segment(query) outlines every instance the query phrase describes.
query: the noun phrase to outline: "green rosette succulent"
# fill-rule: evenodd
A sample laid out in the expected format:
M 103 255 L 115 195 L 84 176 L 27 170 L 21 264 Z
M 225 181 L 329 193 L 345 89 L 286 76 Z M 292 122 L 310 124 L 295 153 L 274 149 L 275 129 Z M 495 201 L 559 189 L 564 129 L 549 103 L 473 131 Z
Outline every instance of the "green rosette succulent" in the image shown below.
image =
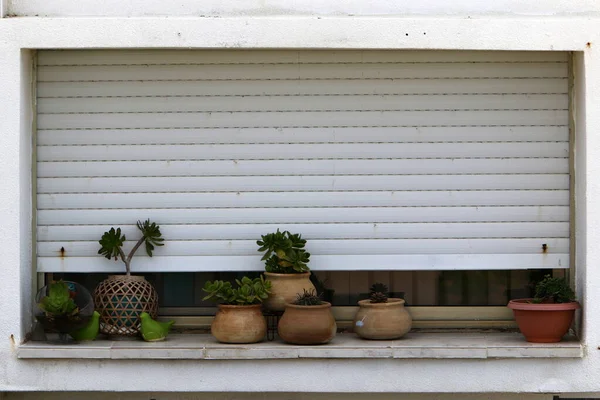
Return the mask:
M 219 280 L 212 281 L 207 281 L 202 290 L 208 294 L 202 300 L 210 300 L 218 302 L 222 304 L 231 305 L 248 305 L 259 304 L 266 300 L 271 290 L 271 282 L 267 280 L 266 281 L 262 275 L 258 278 L 252 279 L 245 276 L 240 280 L 236 278 L 235 282 L 238 287 L 234 287 L 230 282 Z
M 77 314 L 79 310 L 73 298 L 66 282 L 61 280 L 56 282 L 52 282 L 49 286 L 48 295 L 42 298 L 39 304 L 39 308 L 47 314 L 55 317 L 60 316 L 72 316 Z
M 276 232 L 264 235 L 257 242 L 259 252 L 265 252 L 261 260 L 265 261 L 265 271 L 275 273 L 302 273 L 310 271 L 308 264 L 311 254 L 304 249 L 307 240 L 301 238 L 301 234 L 292 234 L 288 231 L 280 232 L 278 229 Z

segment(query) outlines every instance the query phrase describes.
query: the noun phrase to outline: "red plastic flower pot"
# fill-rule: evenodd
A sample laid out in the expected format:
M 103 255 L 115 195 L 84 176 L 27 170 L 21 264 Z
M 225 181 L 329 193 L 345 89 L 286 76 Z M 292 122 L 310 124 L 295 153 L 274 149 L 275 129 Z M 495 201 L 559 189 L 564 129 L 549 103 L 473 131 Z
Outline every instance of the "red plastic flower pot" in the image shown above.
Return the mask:
M 572 323 L 575 310 L 581 307 L 578 302 L 560 303 L 532 303 L 532 299 L 518 299 L 509 301 L 508 307 L 512 309 L 517 323 L 521 332 L 525 337 L 528 342 L 541 343 L 550 343 L 559 342 L 568 331 Z

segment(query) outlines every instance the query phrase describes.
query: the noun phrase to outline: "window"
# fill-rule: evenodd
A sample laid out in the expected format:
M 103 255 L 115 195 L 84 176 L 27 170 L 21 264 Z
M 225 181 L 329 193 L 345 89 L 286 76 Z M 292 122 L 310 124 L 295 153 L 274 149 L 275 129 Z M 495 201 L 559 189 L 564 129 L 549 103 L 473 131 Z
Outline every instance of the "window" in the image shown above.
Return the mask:
M 213 274 L 263 270 L 254 241 L 262 234 L 281 228 L 304 234 L 312 254 L 311 267 L 335 287 L 339 304 L 352 304 L 368 282 L 386 280 L 416 305 L 500 305 L 513 295 L 513 289 L 525 289 L 531 274 L 543 274 L 543 269 L 567 270 L 570 263 L 568 53 L 550 52 L 242 51 L 42 51 L 38 53 L 37 84 L 37 272 L 100 273 L 122 271 L 122 264 L 112 264 L 96 254 L 98 237 L 110 226 L 121 226 L 128 237 L 135 237 L 135 220 L 150 218 L 160 224 L 167 243 L 151 259 L 138 254 L 132 269 L 151 274 L 164 294 L 165 307 L 191 305 L 202 307 L 198 293 L 203 281 Z

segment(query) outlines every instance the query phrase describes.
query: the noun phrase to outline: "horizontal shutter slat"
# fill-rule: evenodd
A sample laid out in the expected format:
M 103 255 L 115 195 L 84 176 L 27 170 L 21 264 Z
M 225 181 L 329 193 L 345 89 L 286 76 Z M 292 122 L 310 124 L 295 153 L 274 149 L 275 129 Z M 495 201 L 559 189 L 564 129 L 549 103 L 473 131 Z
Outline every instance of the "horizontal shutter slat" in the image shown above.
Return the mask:
M 354 63 L 341 66 L 334 64 L 272 64 L 268 65 L 238 64 L 204 65 L 201 69 L 194 65 L 143 65 L 70 66 L 69 68 L 46 66 L 38 67 L 38 78 L 39 82 L 76 81 L 128 81 L 151 80 L 265 80 L 342 79 L 424 79 L 435 78 L 458 79 L 497 78 L 552 78 L 565 76 L 568 67 L 566 63 L 488 64 L 485 69 L 471 63 L 440 63 L 402 64 L 402 68 L 394 64 L 363 64 Z
M 568 158 L 543 159 L 521 158 L 500 158 L 498 159 L 432 159 L 360 160 L 249 160 L 173 161 L 129 161 L 101 162 L 46 162 L 38 167 L 40 171 L 37 178 L 54 177 L 119 177 L 131 176 L 134 170 L 137 177 L 184 176 L 194 176 L 201 172 L 203 176 L 247 176 L 262 175 L 266 176 L 283 175 L 293 176 L 326 175 L 338 174 L 343 175 L 389 175 L 401 172 L 405 174 L 439 174 L 443 171 L 444 175 L 461 174 L 508 174 L 512 173 L 529 174 L 568 174 Z
M 140 209 L 130 210 L 126 209 L 92 210 L 77 209 L 71 210 L 39 210 L 38 215 L 38 225 L 48 225 L 123 224 L 123 221 L 136 221 L 148 218 L 166 224 L 254 223 L 288 223 L 363 222 L 367 223 L 388 222 L 511 222 L 519 221 L 526 222 L 558 222 L 569 221 L 568 207 L 538 206 L 529 207 L 523 206 L 510 206 L 508 207 L 453 207 L 449 209 L 438 207 L 367 207 L 345 208 L 341 207 L 325 208 L 272 208 L 232 209 L 219 208 L 209 209 Z
M 458 86 L 454 80 L 437 78 L 422 80 L 354 80 L 350 82 L 343 80 L 331 80 L 325 86 L 321 80 L 282 81 L 244 81 L 129 81 L 125 87 L 122 82 L 38 82 L 38 98 L 55 98 L 66 97 L 83 98 L 90 97 L 131 98 L 181 96 L 191 97 L 204 96 L 222 96 L 277 95 L 284 97 L 296 95 L 328 96 L 333 95 L 387 95 L 478 94 L 566 94 L 568 90 L 568 80 L 561 77 L 544 79 L 528 78 L 517 79 L 501 78 L 494 78 L 474 80 L 462 80 Z
M 431 117 L 420 111 L 386 111 L 286 112 L 249 112 L 241 113 L 219 112 L 171 113 L 100 114 L 39 114 L 38 119 L 39 129 L 62 129 L 113 128 L 134 129 L 151 127 L 156 128 L 189 128 L 284 127 L 305 127 L 390 126 L 461 126 L 465 125 L 506 126 L 568 125 L 568 113 L 563 110 L 534 110 L 526 113 L 519 111 L 495 110 L 497 111 L 435 111 Z
M 380 175 L 356 176 L 339 175 L 327 176 L 264 176 L 242 177 L 131 177 L 91 178 L 38 178 L 38 193 L 47 193 L 51 191 L 59 193 L 86 192 L 118 192 L 122 193 L 141 192 L 206 192 L 259 191 L 370 191 L 394 190 L 398 188 L 405 190 L 481 190 L 552 189 L 563 190 L 569 187 L 568 175 L 560 174 L 525 174 L 521 175 L 398 175 L 394 176 Z
M 123 193 L 38 194 L 38 209 L 138 209 L 147 210 L 151 209 L 204 208 L 214 207 L 225 208 L 253 208 L 262 207 L 275 208 L 298 207 L 408 207 L 507 206 L 564 206 L 565 213 L 569 204 L 569 190 L 490 191 L 441 191 L 419 192 L 394 191 L 370 192 L 359 191 L 353 192 L 274 192 L 270 193 L 252 192 L 204 193 Z
M 568 157 L 568 142 L 516 143 L 396 143 L 357 143 L 349 144 L 343 143 L 314 145 L 310 144 L 263 144 L 227 145 L 163 145 L 143 146 L 125 145 L 91 146 L 39 146 L 38 151 L 38 161 L 95 161 L 102 160 L 113 161 L 162 160 L 241 160 L 336 159 L 350 158 L 355 159 L 387 158 L 397 159 L 406 158 L 410 159 L 425 158 L 490 158 L 506 157 L 549 158 Z
M 293 51 L 287 50 L 269 51 L 241 50 L 236 51 L 210 50 L 200 52 L 194 51 L 170 50 L 132 50 L 128 51 L 112 50 L 75 50 L 43 51 L 38 54 L 38 65 L 134 65 L 163 64 L 191 64 L 256 63 L 260 64 L 269 63 L 302 63 L 306 62 L 339 63 L 355 62 L 359 63 L 378 62 L 482 62 L 486 63 L 495 62 L 505 63 L 510 62 L 568 62 L 567 53 L 554 51 L 542 52 L 522 51 L 518 52 L 476 51 L 463 51 L 459 52 L 451 51 L 404 51 L 400 52 L 380 51 L 355 51 L 351 50 L 329 51 Z
M 161 231 L 165 237 L 175 240 L 254 240 L 266 232 L 279 229 L 302 233 L 314 239 L 335 239 L 340 237 L 339 231 L 342 231 L 343 239 L 437 239 L 460 238 L 528 238 L 545 237 L 552 238 L 569 236 L 569 222 L 535 222 L 499 223 L 491 229 L 489 223 L 349 223 L 341 225 L 320 223 L 316 224 L 283 224 L 271 225 L 267 224 L 171 225 L 161 225 Z M 37 237 L 40 242 L 51 242 L 58 237 L 65 241 L 97 241 L 105 231 L 110 229 L 110 225 L 87 225 L 85 226 L 39 226 Z M 141 235 L 135 225 L 120 225 L 123 234 L 130 239 Z
M 221 112 L 225 111 L 236 112 L 288 112 L 300 110 L 307 111 L 354 110 L 369 111 L 392 110 L 472 110 L 509 109 L 513 110 L 528 109 L 568 109 L 568 99 L 561 94 L 554 95 L 474 95 L 470 96 L 460 95 L 398 96 L 393 95 L 315 96 L 290 96 L 283 101 L 279 96 L 196 97 L 152 97 L 140 98 L 133 102 L 130 98 L 92 98 L 42 99 L 38 102 L 38 110 L 39 114 L 92 113 L 159 112 Z
M 316 270 L 342 271 L 355 270 L 413 270 L 417 269 L 442 270 L 481 269 L 482 265 L 487 270 L 528 269 L 539 268 L 568 268 L 569 256 L 567 252 L 558 254 L 463 254 L 387 255 L 377 254 L 361 255 L 357 254 L 343 255 L 317 255 L 311 257 L 311 269 Z M 163 256 L 145 257 L 132 263 L 133 273 L 146 272 L 155 272 L 224 271 L 264 271 L 264 263 L 255 255 L 250 256 Z M 111 261 L 98 257 L 53 257 L 38 257 L 38 272 L 81 272 L 84 265 L 87 272 L 124 272 L 124 263 Z
M 529 254 L 542 253 L 542 245 L 546 243 L 549 253 L 566 253 L 569 249 L 569 239 L 541 238 L 526 239 L 517 239 L 385 239 L 361 240 L 310 240 L 310 253 L 315 255 L 360 254 L 459 254 L 467 253 L 476 254 L 489 254 L 493 253 L 504 254 Z M 156 255 L 169 256 L 250 255 L 258 256 L 256 240 L 241 240 L 231 241 L 211 240 L 209 241 L 164 241 L 165 246 L 155 249 Z M 63 248 L 66 256 L 81 257 L 96 253 L 100 247 L 97 241 L 88 242 L 63 242 L 59 243 L 39 242 L 37 247 L 38 255 L 42 257 L 56 256 L 61 257 Z M 125 248 L 131 248 L 136 242 L 125 242 Z M 140 254 L 138 258 L 149 258 Z
M 514 142 L 556 142 L 565 141 L 564 126 L 507 126 L 501 127 L 480 126 L 476 127 L 418 127 L 322 128 L 317 130 L 308 128 L 277 128 L 229 129 L 225 128 L 216 130 L 206 129 L 142 129 L 54 130 L 38 130 L 38 146 L 76 145 L 177 144 L 223 144 L 282 143 L 358 143 L 373 142 L 400 143 L 423 142 L 497 142 L 501 141 Z

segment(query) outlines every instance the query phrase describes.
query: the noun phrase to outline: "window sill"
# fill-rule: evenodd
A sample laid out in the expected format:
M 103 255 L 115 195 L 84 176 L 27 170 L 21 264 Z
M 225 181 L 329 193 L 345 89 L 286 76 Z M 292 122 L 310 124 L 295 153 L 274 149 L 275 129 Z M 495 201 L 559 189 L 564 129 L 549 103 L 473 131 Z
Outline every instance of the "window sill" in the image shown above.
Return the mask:
M 178 359 L 223 360 L 290 359 L 342 359 L 346 358 L 377 359 L 391 358 L 406 359 L 476 359 L 501 358 L 583 358 L 583 345 L 574 337 L 565 338 L 561 343 L 545 344 L 526 343 L 520 333 L 496 332 L 411 332 L 402 339 L 386 341 L 371 341 L 363 340 L 350 333 L 340 333 L 330 344 L 314 346 L 299 346 L 286 344 L 278 340 L 246 345 L 230 345 L 218 343 L 210 334 L 172 334 L 166 341 L 150 343 L 136 340 L 124 341 L 99 340 L 85 343 L 57 344 L 46 342 L 29 342 L 19 346 L 17 354 L 20 359 Z

